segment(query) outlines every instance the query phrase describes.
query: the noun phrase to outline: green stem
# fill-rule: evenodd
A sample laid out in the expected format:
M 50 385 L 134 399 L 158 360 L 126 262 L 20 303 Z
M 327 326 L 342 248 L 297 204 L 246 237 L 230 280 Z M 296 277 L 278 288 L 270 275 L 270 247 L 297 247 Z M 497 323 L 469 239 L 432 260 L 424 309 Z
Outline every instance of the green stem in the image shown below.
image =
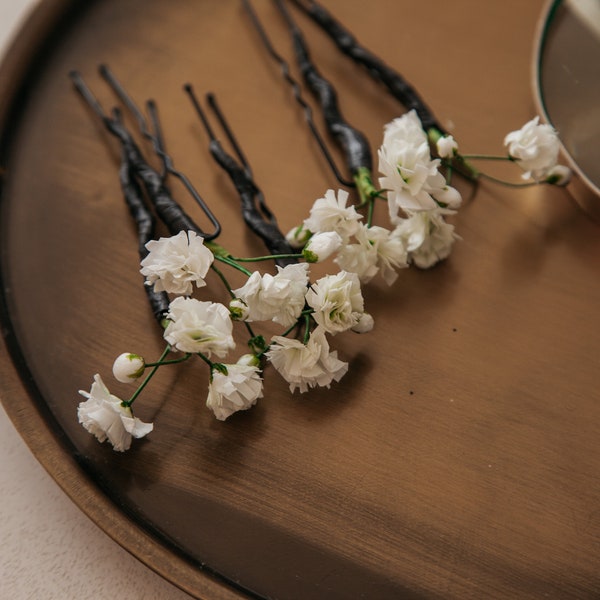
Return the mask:
M 534 186 L 539 184 L 535 181 L 529 182 L 518 183 L 506 181 L 496 177 L 487 174 L 482 172 L 480 173 L 480 177 L 505 186 L 515 188 L 525 188 Z
M 129 400 L 122 402 L 122 406 L 127 407 L 131 407 L 133 403 L 137 398 L 149 382 L 156 372 L 161 365 L 160 364 L 172 349 L 168 344 L 156 364 L 155 365 L 147 376 L 130 398 Z
M 464 155 L 462 154 L 458 156 L 464 159 L 479 160 L 504 161 L 514 161 L 510 156 L 506 155 L 503 156 L 499 155 L 474 154 Z
M 359 167 L 354 174 L 353 177 L 360 200 L 359 207 L 361 207 L 372 201 L 372 200 L 380 195 L 379 190 L 374 185 L 372 179 L 372 175 L 370 171 L 367 167 Z
M 193 354 L 187 353 L 182 357 L 177 359 L 173 359 L 164 361 L 158 361 L 145 364 L 146 367 L 156 367 L 166 365 L 176 364 L 184 362 L 190 358 Z
M 228 257 L 215 254 L 215 259 L 220 261 L 234 268 L 243 273 L 249 277 L 253 274 L 248 270 L 234 261 L 231 257 L 227 256 Z
M 371 227 L 373 219 L 374 213 L 374 207 L 375 203 L 373 199 L 371 199 L 368 204 L 367 221 L 367 228 Z
M 303 343 L 306 345 L 308 343 L 310 336 L 310 316 L 309 314 L 305 314 L 305 331 Z
M 212 269 L 217 275 L 221 280 L 226 288 L 229 294 L 232 299 L 235 298 L 235 294 L 234 294 L 230 285 L 228 281 L 220 269 L 217 268 L 213 263 L 211 266 Z
M 300 259 L 304 256 L 300 253 L 293 253 L 289 254 L 278 254 L 268 255 L 256 257 L 230 257 L 231 260 L 238 262 L 257 262 L 278 259 Z

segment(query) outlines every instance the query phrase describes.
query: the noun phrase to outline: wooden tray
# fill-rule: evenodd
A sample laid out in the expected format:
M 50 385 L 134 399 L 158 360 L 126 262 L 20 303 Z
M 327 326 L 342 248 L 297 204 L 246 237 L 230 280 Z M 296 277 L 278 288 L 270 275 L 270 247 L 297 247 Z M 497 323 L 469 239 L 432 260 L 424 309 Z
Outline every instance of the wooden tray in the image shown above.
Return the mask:
M 32 16 L 2 66 L 0 85 L 3 178 L 0 223 L 3 349 L 0 358 L 1 397 L 5 408 L 41 463 L 79 506 L 112 537 L 156 571 L 197 598 L 372 598 L 595 598 L 600 594 L 599 366 L 600 240 L 598 229 L 562 190 L 544 188 L 514 191 L 481 184 L 475 196 L 466 181 L 458 184 L 467 201 L 454 221 L 462 238 L 449 261 L 430 271 L 405 270 L 393 288 L 377 282 L 367 292 L 367 306 L 378 324 L 373 334 L 336 336 L 335 346 L 351 366 L 349 375 L 331 389 L 292 397 L 274 372 L 267 373 L 266 396 L 254 409 L 221 424 L 205 409 L 206 372 L 193 363 L 162 371 L 141 400 L 136 414 L 155 423 L 155 431 L 124 455 L 96 442 L 77 422 L 78 389 L 89 389 L 93 373 L 109 374 L 113 358 L 126 349 L 157 357 L 163 344 L 145 302 L 138 274 L 135 233 L 121 198 L 117 176 L 118 150 L 71 88 L 67 73 L 78 68 L 107 108 L 115 101 L 95 70 L 100 62 L 108 63 L 138 101 L 153 97 L 159 104 L 168 145 L 179 167 L 190 175 L 224 224 L 222 243 L 239 254 L 256 254 L 262 247 L 242 228 L 235 191 L 207 154 L 207 141 L 181 88 L 188 80 L 201 92 L 216 91 L 284 231 L 303 220 L 313 200 L 334 184 L 275 65 L 268 60 L 238 0 L 106 0 L 99 2 L 48 0 Z M 499 152 L 504 135 L 533 117 L 530 71 L 533 35 L 544 2 L 512 0 L 401 3 L 330 0 L 326 4 L 370 47 L 403 72 L 430 102 L 441 122 L 452 128 L 465 151 Z M 404 110 L 333 49 L 323 35 L 298 15 L 321 67 L 336 82 L 346 115 L 378 146 L 384 124 Z M 273 4 L 255 2 L 279 50 L 289 57 L 289 41 Z

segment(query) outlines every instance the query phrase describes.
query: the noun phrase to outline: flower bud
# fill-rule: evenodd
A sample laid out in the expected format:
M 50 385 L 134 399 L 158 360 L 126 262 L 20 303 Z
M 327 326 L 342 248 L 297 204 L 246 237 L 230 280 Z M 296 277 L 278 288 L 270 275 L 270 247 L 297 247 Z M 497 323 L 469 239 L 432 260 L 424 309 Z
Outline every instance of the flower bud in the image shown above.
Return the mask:
M 230 301 L 229 306 L 230 313 L 233 320 L 244 321 L 248 318 L 249 312 L 249 307 L 244 301 L 239 298 L 235 298 Z
M 113 376 L 119 381 L 123 383 L 128 383 L 138 379 L 144 373 L 145 367 L 145 363 L 144 358 L 136 354 L 130 353 L 123 353 L 116 358 L 113 365 Z
M 444 135 L 438 139 L 436 144 L 438 155 L 442 158 L 450 158 L 455 155 L 458 148 L 458 145 L 453 136 L 449 135 Z
M 357 333 L 365 333 L 369 332 L 373 329 L 374 325 L 374 320 L 372 316 L 368 313 L 362 313 L 358 321 L 351 329 L 353 331 Z
M 322 232 L 312 236 L 304 248 L 302 253 L 306 261 L 312 263 L 320 262 L 326 259 L 332 254 L 336 252 L 341 246 L 343 241 L 340 235 L 335 232 Z
M 566 186 L 570 181 L 572 174 L 572 172 L 570 168 L 564 165 L 556 165 L 547 173 L 546 177 L 545 182 L 549 184 L 560 186 Z
M 236 362 L 238 365 L 256 367 L 260 367 L 260 360 L 255 354 L 248 353 L 239 357 L 239 358 Z
M 303 224 L 294 228 L 287 233 L 286 238 L 287 241 L 292 248 L 296 250 L 303 248 L 311 236 L 311 232 L 307 229 L 306 229 Z
M 441 189 L 436 191 L 432 194 L 437 202 L 441 203 L 446 207 L 452 209 L 458 209 L 462 203 L 462 197 L 459 191 L 452 186 L 446 185 Z

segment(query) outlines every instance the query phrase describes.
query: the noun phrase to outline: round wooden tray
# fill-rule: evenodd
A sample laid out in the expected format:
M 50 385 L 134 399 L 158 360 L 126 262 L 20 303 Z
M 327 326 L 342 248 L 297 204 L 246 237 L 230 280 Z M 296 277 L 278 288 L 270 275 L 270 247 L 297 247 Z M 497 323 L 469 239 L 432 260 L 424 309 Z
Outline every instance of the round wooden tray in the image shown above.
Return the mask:
M 0 74 L 3 185 L 0 208 L 2 353 L 0 357 L 0 392 L 5 408 L 36 456 L 77 505 L 113 538 L 157 572 L 198 598 L 535 598 L 593 598 L 600 589 L 599 559 L 600 523 L 598 360 L 600 237 L 597 229 L 563 190 L 544 188 L 513 191 L 481 184 L 476 194 L 466 181 L 458 184 L 467 201 L 454 220 L 462 239 L 449 261 L 430 271 L 405 270 L 391 289 L 377 281 L 366 290 L 367 307 L 377 321 L 373 334 L 336 336 L 334 345 L 351 366 L 349 374 L 331 389 L 291 396 L 275 372 L 267 372 L 265 396 L 255 408 L 220 424 L 205 407 L 206 372 L 193 363 L 162 370 L 137 405 L 137 416 L 155 422 L 155 431 L 123 455 L 97 443 L 77 422 L 78 389 L 89 389 L 94 372 L 108 377 L 114 356 L 127 349 L 157 357 L 163 345 L 145 300 L 138 272 L 135 233 L 121 198 L 117 176 L 118 149 L 72 89 L 67 73 L 78 68 L 107 109 L 116 101 L 97 73 L 97 64 L 108 63 L 136 100 L 157 100 L 168 145 L 178 167 L 189 175 L 224 223 L 223 244 L 240 255 L 261 253 L 262 246 L 244 230 L 234 189 L 209 158 L 206 138 L 181 88 L 184 83 L 216 93 L 284 230 L 302 221 L 314 200 L 335 185 L 276 66 L 268 59 L 238 0 L 106 0 L 99 2 L 48 0 L 34 13 L 11 50 Z M 497 152 L 507 131 L 518 128 L 534 114 L 529 74 L 533 35 L 544 1 L 413 3 L 409 13 L 403 3 L 330 0 L 328 4 L 367 46 L 406 74 L 467 151 Z M 336 82 L 345 113 L 378 146 L 384 124 L 404 110 L 337 52 L 319 31 L 298 14 L 320 68 Z M 289 57 L 289 39 L 273 4 L 255 2 L 279 50 Z

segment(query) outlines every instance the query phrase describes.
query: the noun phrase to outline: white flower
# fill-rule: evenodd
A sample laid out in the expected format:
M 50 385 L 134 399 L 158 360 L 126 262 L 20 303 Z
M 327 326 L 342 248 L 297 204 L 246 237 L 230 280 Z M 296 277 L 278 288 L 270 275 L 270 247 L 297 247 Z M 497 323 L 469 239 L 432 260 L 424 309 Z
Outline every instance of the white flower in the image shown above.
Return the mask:
M 399 210 L 427 210 L 436 208 L 437 204 L 433 196 L 435 192 L 445 187 L 445 179 L 438 170 L 440 159 L 431 159 L 429 143 L 416 112 L 413 110 L 385 125 L 383 145 L 378 150 L 380 173 L 384 176 L 379 179 L 380 186 L 387 190 L 388 206 L 392 223 L 396 219 Z
M 432 191 L 432 194 L 436 201 L 447 208 L 454 209 L 458 209 L 462 203 L 462 197 L 459 191 L 453 187 L 446 184 L 445 186 L 437 190 Z
M 100 375 L 96 374 L 90 392 L 80 390 L 80 394 L 88 400 L 81 402 L 78 407 L 78 419 L 85 429 L 91 433 L 101 442 L 108 439 L 115 450 L 122 452 L 130 448 L 132 437 L 140 438 L 153 431 L 153 424 L 144 422 L 133 416 L 131 408 L 123 406 L 121 399 L 111 394 L 101 379 Z
M 374 226 L 366 229 L 365 233 L 370 244 L 375 251 L 377 256 L 377 265 L 384 280 L 388 285 L 392 285 L 398 277 L 396 270 L 400 268 L 404 268 L 408 266 L 407 257 L 407 250 L 402 239 L 394 235 L 388 230 L 382 227 Z
M 190 295 L 193 290 L 193 282 L 198 288 L 206 285 L 204 278 L 214 259 L 214 255 L 204 244 L 204 239 L 192 231 L 181 231 L 180 233 L 172 237 L 149 241 L 146 246 L 150 253 L 140 262 L 142 268 L 140 272 L 146 277 L 146 283 L 154 286 L 155 291 L 164 291 L 175 294 Z
M 504 144 L 508 149 L 509 156 L 525 171 L 523 178 L 531 178 L 537 181 L 545 179 L 551 169 L 556 166 L 559 150 L 559 141 L 557 133 L 552 126 L 545 124 L 539 124 L 539 117 L 535 117 L 519 130 L 511 132 L 505 137 Z
M 217 370 L 213 372 L 206 403 L 208 408 L 213 411 L 217 419 L 223 421 L 235 412 L 248 409 L 256 403 L 263 395 L 262 381 L 259 368 L 255 366 L 239 364 L 224 364 L 227 374 Z
M 129 383 L 139 378 L 144 373 L 145 367 L 145 362 L 142 356 L 131 353 L 123 353 L 115 359 L 113 366 L 113 376 L 119 381 L 123 383 Z
M 377 248 L 371 242 L 368 236 L 368 227 L 362 224 L 355 234 L 356 243 L 348 244 L 344 245 L 338 253 L 334 261 L 343 270 L 357 274 L 361 282 L 365 283 L 369 281 L 379 272 Z
M 342 245 L 343 241 L 339 234 L 334 231 L 329 232 L 320 232 L 312 236 L 302 251 L 303 256 L 307 262 L 315 263 L 325 260 L 334 253 L 337 252 Z
M 356 325 L 352 327 L 352 331 L 356 333 L 365 333 L 369 332 L 373 329 L 374 325 L 374 320 L 372 316 L 368 313 L 364 313 L 360 316 Z
M 329 387 L 332 381 L 339 381 L 347 371 L 348 364 L 338 359 L 336 351 L 330 352 L 328 343 L 325 337 L 325 332 L 320 328 L 316 328 L 306 345 L 299 341 L 279 336 L 273 337 L 270 349 L 266 355 L 275 368 L 290 385 L 290 391 L 294 392 L 297 388 L 302 393 L 306 392 L 309 388 L 319 386 Z
M 407 252 L 403 240 L 386 229 L 378 226 L 368 227 L 362 224 L 355 236 L 356 243 L 343 246 L 336 257 L 335 261 L 343 270 L 357 274 L 361 282 L 365 283 L 369 281 L 381 270 L 381 275 L 389 286 L 397 279 L 396 269 L 407 267 Z
M 450 135 L 444 135 L 437 140 L 436 144 L 437 152 L 441 158 L 449 158 L 455 155 L 455 154 L 458 149 L 458 144 L 454 138 Z
M 549 170 L 546 174 L 545 182 L 554 185 L 562 186 L 566 186 L 570 181 L 572 176 L 572 172 L 570 168 L 564 165 L 557 165 Z
M 346 207 L 346 203 L 349 195 L 347 191 L 339 189 L 337 193 L 337 198 L 334 190 L 330 189 L 326 191 L 324 197 L 316 200 L 311 208 L 310 215 L 304 222 L 304 226 L 313 233 L 325 232 L 329 232 L 333 231 L 339 234 L 343 240 L 347 240 L 350 236 L 354 234 L 362 217 L 353 206 Z
M 304 247 L 311 235 L 311 233 L 303 224 L 290 230 L 286 235 L 286 239 L 288 243 L 293 249 L 298 250 Z
M 236 361 L 238 365 L 252 366 L 257 367 L 260 365 L 260 359 L 254 354 L 248 353 L 243 355 Z
M 305 262 L 277 268 L 278 272 L 275 276 L 268 274 L 262 275 L 258 272 L 254 272 L 249 278 L 244 286 L 234 291 L 235 295 L 246 303 L 249 309 L 248 321 L 272 320 L 286 327 L 291 326 L 299 317 L 304 307 L 304 298 L 308 281 L 308 266 Z
M 249 309 L 247 305 L 244 301 L 239 298 L 233 298 L 229 304 L 229 308 L 231 316 L 234 320 L 243 321 L 247 320 L 249 313 Z
M 229 310 L 222 304 L 182 297 L 178 297 L 170 303 L 169 310 L 167 317 L 170 321 L 164 332 L 164 337 L 167 342 L 182 352 L 191 353 L 202 353 L 209 357 L 214 353 L 218 357 L 224 357 L 235 345 L 232 335 L 232 323 Z
M 309 306 L 314 310 L 313 317 L 317 323 L 327 332 L 334 334 L 350 329 L 358 323 L 364 311 L 364 302 L 358 277 L 355 273 L 342 271 L 334 275 L 328 275 L 316 281 L 306 294 L 306 300 Z
M 436 209 L 429 211 L 422 211 L 412 214 L 399 225 L 393 233 L 403 239 L 409 254 L 409 259 L 420 268 L 428 268 L 448 257 L 455 241 L 460 238 L 454 232 L 454 226 L 445 222 L 444 215 L 452 215 L 453 211 L 442 209 Z

